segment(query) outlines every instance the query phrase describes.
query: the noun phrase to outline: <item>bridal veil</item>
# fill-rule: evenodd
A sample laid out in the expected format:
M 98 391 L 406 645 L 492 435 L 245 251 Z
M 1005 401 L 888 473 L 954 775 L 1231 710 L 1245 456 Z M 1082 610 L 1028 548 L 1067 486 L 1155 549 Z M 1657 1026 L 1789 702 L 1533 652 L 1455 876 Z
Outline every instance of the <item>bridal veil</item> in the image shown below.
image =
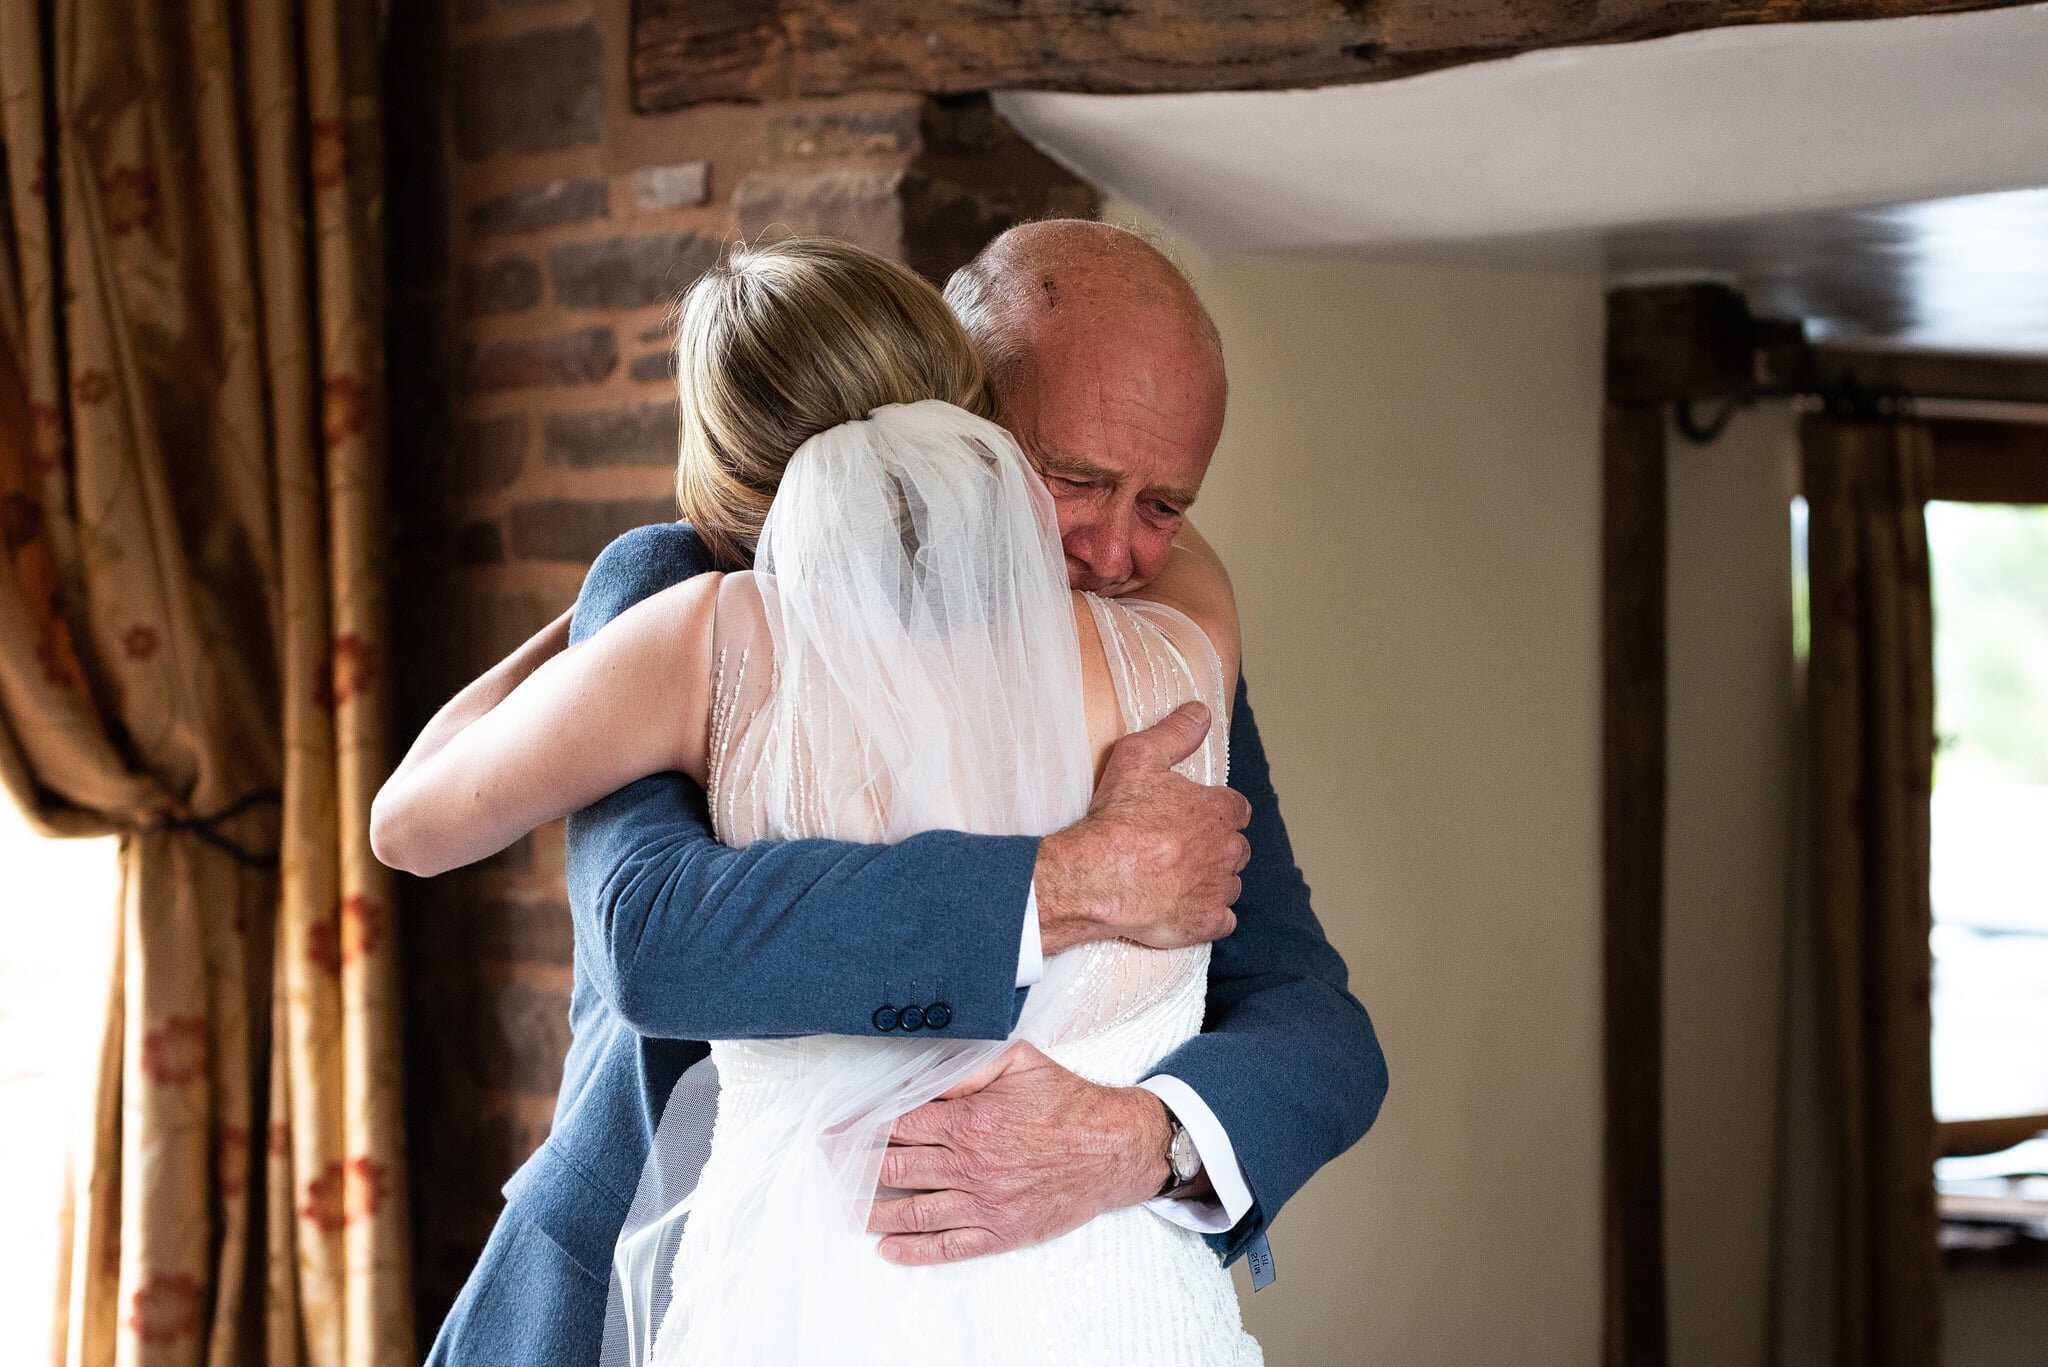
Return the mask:
M 812 437 L 793 455 L 765 523 L 753 574 L 729 576 L 721 591 L 719 636 L 742 645 L 722 667 L 753 672 L 714 714 L 712 809 L 722 839 L 829 837 L 889 843 L 930 828 L 993 834 L 1047 834 L 1084 814 L 1093 782 L 1073 607 L 1051 501 L 1007 431 L 951 405 L 930 401 L 885 407 Z M 744 1088 L 717 1076 L 717 1055 L 687 1072 L 670 1098 L 616 1253 L 604 1367 L 752 1361 L 853 1361 L 830 1346 L 890 1342 L 914 1353 L 917 1335 L 896 1336 L 871 1320 L 910 1309 L 878 1289 L 886 1267 L 863 1233 L 892 1122 L 991 1063 L 1009 1044 L 924 1033 L 751 1042 L 743 1057 L 775 1072 L 776 1086 Z M 1084 995 L 1061 977 L 1085 971 L 1081 955 L 1052 959 L 1012 1038 L 1050 1041 Z M 769 1325 L 781 1348 L 735 1338 Z

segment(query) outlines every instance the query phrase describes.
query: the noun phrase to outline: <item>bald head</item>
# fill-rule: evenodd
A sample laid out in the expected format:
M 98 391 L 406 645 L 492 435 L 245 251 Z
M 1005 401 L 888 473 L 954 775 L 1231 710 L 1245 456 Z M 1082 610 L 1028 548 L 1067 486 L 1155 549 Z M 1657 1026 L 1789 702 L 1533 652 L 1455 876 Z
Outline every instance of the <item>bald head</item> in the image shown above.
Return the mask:
M 1055 498 L 1073 586 L 1109 594 L 1130 591 L 1155 577 L 1205 474 L 1222 427 L 1226 386 L 1218 331 L 1183 272 L 1159 250 L 1131 231 L 1085 220 L 1048 220 L 1019 226 L 1001 235 L 947 283 L 946 297 L 984 355 L 999 392 L 1004 420 L 1039 470 Z
M 1152 243 L 1128 229 L 1087 220 L 1057 219 L 1022 224 L 1001 234 L 947 282 L 946 297 L 983 350 L 1001 385 L 1004 370 L 1030 360 L 1029 334 L 1067 331 L 1103 323 L 1133 322 L 1179 334 L 1175 340 L 1214 354 L 1220 374 L 1221 348 L 1216 328 L 1183 271 Z

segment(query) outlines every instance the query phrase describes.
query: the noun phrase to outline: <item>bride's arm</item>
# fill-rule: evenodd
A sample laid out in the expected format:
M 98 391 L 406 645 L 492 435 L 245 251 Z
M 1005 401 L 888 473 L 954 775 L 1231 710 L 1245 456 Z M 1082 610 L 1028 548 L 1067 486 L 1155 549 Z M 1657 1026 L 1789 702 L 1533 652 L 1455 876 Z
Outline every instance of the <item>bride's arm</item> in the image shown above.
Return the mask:
M 380 861 L 425 877 L 488 857 L 543 823 L 567 815 L 643 776 L 674 770 L 702 783 L 705 775 L 711 621 L 720 575 L 709 573 L 654 594 L 579 644 L 560 650 L 566 615 L 451 700 L 431 722 L 373 802 L 370 841 Z
M 499 704 L 515 687 L 568 645 L 573 610 L 572 606 L 451 698 L 424 726 L 384 787 L 390 792 L 444 748 L 447 743 L 478 718 Z

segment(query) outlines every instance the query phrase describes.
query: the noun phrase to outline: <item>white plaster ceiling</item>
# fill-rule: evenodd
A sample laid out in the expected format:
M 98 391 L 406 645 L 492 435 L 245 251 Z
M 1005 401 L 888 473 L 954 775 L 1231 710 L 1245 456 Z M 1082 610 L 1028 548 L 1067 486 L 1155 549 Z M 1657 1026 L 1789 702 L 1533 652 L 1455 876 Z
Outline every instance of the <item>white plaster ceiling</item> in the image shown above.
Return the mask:
M 2048 195 L 1981 195 L 2048 186 L 2048 4 L 1968 14 L 1865 22 L 1727 28 L 1638 43 L 1546 51 L 1379 84 L 1299 91 L 1127 96 L 1002 92 L 997 106 L 1025 135 L 1082 174 L 1209 250 L 1360 250 L 1509 264 L 1607 267 L 1618 274 L 1721 274 L 1807 305 L 1819 331 L 1847 338 L 1989 350 L 2048 350 Z

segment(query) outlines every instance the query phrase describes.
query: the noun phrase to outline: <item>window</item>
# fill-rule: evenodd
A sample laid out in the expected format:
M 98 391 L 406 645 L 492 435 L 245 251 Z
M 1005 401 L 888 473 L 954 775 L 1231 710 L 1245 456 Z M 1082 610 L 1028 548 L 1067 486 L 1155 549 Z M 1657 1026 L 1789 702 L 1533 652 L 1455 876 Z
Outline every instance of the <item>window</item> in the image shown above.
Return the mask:
M 9 798 L 0 795 L 0 1115 L 8 1118 L 0 1127 L 0 1361 L 42 1361 L 53 1323 L 59 1212 L 67 1169 L 68 1146 L 90 1100 L 91 1072 L 104 1021 L 108 963 L 117 916 L 116 842 L 112 839 L 52 840 L 34 833 Z
M 1936 502 L 1926 508 L 1935 613 L 1937 752 L 1932 807 L 1935 1113 L 1943 1121 L 2048 1114 L 2048 507 Z

